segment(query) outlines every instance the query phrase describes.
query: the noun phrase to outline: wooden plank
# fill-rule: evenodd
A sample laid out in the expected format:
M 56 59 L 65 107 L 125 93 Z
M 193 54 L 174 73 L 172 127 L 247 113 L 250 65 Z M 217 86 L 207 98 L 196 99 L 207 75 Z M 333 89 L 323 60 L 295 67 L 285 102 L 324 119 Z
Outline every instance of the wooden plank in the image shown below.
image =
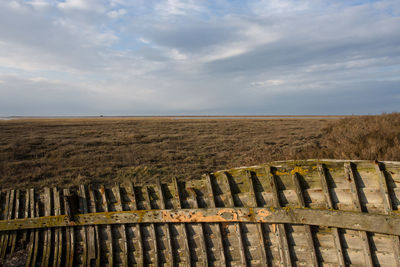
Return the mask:
M 185 224 L 180 224 L 177 229 L 179 230 L 182 229 L 182 231 L 180 231 L 180 235 L 182 235 L 182 239 L 184 243 L 184 249 L 185 253 L 183 253 L 185 257 L 185 263 L 188 264 L 192 264 L 191 253 L 191 251 L 189 247 L 189 243 L 187 229 Z M 179 190 L 178 182 L 176 177 L 173 177 L 173 183 L 174 189 L 176 193 L 176 198 L 177 206 L 173 208 L 182 209 L 180 188 Z
M 100 248 L 100 243 L 99 228 L 97 225 L 94 227 L 95 235 L 95 245 L 96 247 L 95 266 L 98 267 L 100 266 L 101 259 Z M 98 211 L 97 208 L 96 198 L 95 196 L 94 189 L 92 185 L 89 185 L 89 189 L 88 187 L 89 193 L 89 200 L 91 204 L 89 210 L 92 213 L 94 213 Z
M 328 174 L 325 166 L 321 164 L 320 163 L 317 167 L 321 181 L 321 186 L 324 194 L 328 209 L 333 210 L 334 208 L 330 191 L 327 180 Z M 344 267 L 345 263 L 342 245 L 338 228 L 332 228 L 332 233 L 334 240 L 337 255 L 338 259 L 338 263 L 340 267 Z
M 292 266 L 292 262 L 290 253 L 285 226 L 284 224 L 278 224 L 276 228 L 275 235 L 278 241 L 279 246 L 278 246 L 280 254 L 281 260 L 281 266 L 288 266 L 288 267 Z M 273 199 L 273 203 L 275 208 L 280 208 L 281 206 L 279 198 L 277 184 L 276 177 L 271 169 L 267 168 L 266 169 L 266 174 L 269 180 L 270 187 L 271 187 Z
M 32 266 L 36 266 L 37 262 L 38 253 L 39 247 L 39 237 L 43 232 L 39 229 L 35 229 L 34 232 L 34 249 L 32 262 Z M 39 203 L 40 202 L 36 201 L 35 194 L 32 194 L 32 196 L 34 200 L 32 203 L 34 203 L 34 206 L 33 211 L 35 215 L 35 217 L 40 217 L 39 208 Z
M 38 230 L 36 228 L 35 230 L 31 230 L 30 233 L 28 249 L 28 255 L 25 267 L 30 267 L 32 264 L 33 259 L 34 243 L 35 234 L 34 232 Z M 34 197 L 32 196 L 34 193 L 34 189 L 30 189 L 28 190 L 27 191 L 27 195 L 30 213 L 30 217 L 33 218 L 34 216 Z
M 109 252 L 108 257 L 109 266 L 112 267 L 113 265 L 113 239 L 111 226 L 107 224 L 106 228 L 107 234 L 107 239 L 108 239 L 106 243 L 108 252 Z M 103 185 L 101 185 L 100 190 L 101 195 L 104 209 L 107 213 L 109 210 L 108 204 L 109 206 L 108 200 L 106 196 L 106 191 Z
M 0 259 L 5 259 L 7 249 L 8 245 L 9 232 L 4 232 L 6 233 L 2 233 L 1 245 L 0 254 Z M 9 214 L 10 208 L 11 210 L 10 203 L 11 195 L 13 194 L 14 190 L 8 190 L 6 194 L 6 201 L 4 213 L 4 220 L 8 220 L 9 218 Z
M 15 193 L 15 201 L 14 210 L 14 214 L 13 218 L 18 219 L 19 217 L 20 203 L 20 199 L 21 195 L 20 194 L 20 190 L 17 189 Z M 12 231 L 11 233 L 11 237 L 9 245 L 11 246 L 10 256 L 12 257 L 14 253 L 15 249 L 17 236 L 17 232 L 16 231 Z
M 363 231 L 392 235 L 399 235 L 400 231 L 400 215 L 396 214 L 387 215 L 371 213 L 363 213 L 352 211 L 330 210 L 303 208 L 294 208 L 290 207 L 278 208 L 271 207 L 263 208 L 250 208 L 242 207 L 229 208 L 221 207 L 223 208 L 189 209 L 147 210 L 144 212 L 140 210 L 133 211 L 109 212 L 102 212 L 87 214 L 77 214 L 75 222 L 69 222 L 67 215 L 53 216 L 37 218 L 21 219 L 17 219 L 9 221 L 0 221 L 0 231 L 18 230 L 27 229 L 39 229 L 63 226 L 71 226 L 75 227 L 87 225 L 105 225 L 133 223 L 138 223 L 142 224 L 151 223 L 177 223 L 202 222 L 245 223 L 256 222 L 279 224 L 304 224 L 328 227 L 344 228 L 352 230 Z
M 266 239 L 262 229 L 262 224 L 258 222 L 257 226 L 257 230 L 259 239 L 259 242 L 261 246 L 261 259 L 262 265 L 264 265 L 268 266 L 268 262 L 266 250 L 265 241 Z M 249 186 L 249 193 L 251 200 L 252 198 L 253 206 L 255 207 L 259 206 L 256 199 L 255 190 L 253 179 L 253 178 L 250 171 L 246 171 L 246 175 Z
M 89 244 L 88 239 L 88 234 L 87 227 L 85 226 L 84 225 L 81 231 L 81 235 L 83 243 L 83 252 L 81 253 L 82 257 L 82 266 L 85 267 L 89 265 L 90 264 L 90 260 L 88 256 L 88 252 L 89 250 L 88 248 Z M 83 215 L 84 214 L 87 213 L 88 208 L 87 205 L 87 200 L 85 196 L 86 194 L 86 186 L 82 184 L 81 184 L 79 188 L 79 209 Z
M 135 251 L 135 258 L 137 265 L 145 266 L 143 241 L 142 238 L 140 224 L 134 224 L 134 226 L 133 226 L 138 238 L 137 237 L 136 243 L 138 247 L 138 251 Z M 129 204 L 132 211 L 133 210 L 138 210 L 137 203 L 137 198 L 135 194 L 133 182 L 127 182 L 126 185 L 127 191 L 129 192 L 128 195 L 131 201 Z
M 360 198 L 358 190 L 357 180 L 353 169 L 352 163 L 345 163 L 344 166 L 346 177 L 348 182 L 350 186 L 350 190 L 352 195 L 353 206 L 355 207 L 358 212 L 362 212 L 362 206 L 361 208 Z M 371 251 L 367 232 L 363 231 L 359 231 L 359 235 L 362 241 L 364 256 L 365 261 L 365 265 L 369 267 L 374 267 Z
M 66 227 L 65 232 L 65 253 L 66 253 L 65 260 L 65 266 L 69 267 L 70 265 L 71 246 L 70 232 L 72 227 Z M 68 196 L 68 191 L 67 189 L 63 189 L 63 191 L 64 199 L 63 197 L 64 212 L 67 213 L 68 205 L 66 199 L 67 194 Z
M 48 229 L 43 231 L 44 237 L 43 251 L 42 262 L 41 266 L 44 267 L 48 267 L 50 259 L 51 250 L 52 244 L 52 229 Z M 44 212 L 44 216 L 51 216 L 51 212 L 52 204 L 51 200 L 52 200 L 50 189 L 50 188 L 46 187 L 45 189 L 44 187 L 44 204 L 45 208 Z
M 308 246 L 310 254 L 311 262 L 313 266 L 317 266 L 319 265 L 317 257 L 316 252 L 311 226 L 309 225 L 304 225 L 306 235 L 307 235 Z M 292 175 L 294 186 L 295 184 L 295 189 L 298 200 L 299 203 L 301 207 L 306 208 L 305 199 L 304 200 L 303 189 L 301 183 L 299 179 L 298 173 L 297 172 Z
M 62 257 L 63 253 L 63 229 L 59 227 L 55 229 L 55 240 L 54 253 L 53 266 L 61 266 Z M 54 212 L 56 216 L 61 215 L 61 206 L 60 193 L 56 187 L 54 187 L 52 191 L 53 192 L 54 204 Z
M 153 244 L 154 250 L 152 251 L 153 253 L 154 254 L 149 257 L 154 259 L 154 266 L 158 266 L 159 261 L 158 256 L 158 249 L 157 238 L 157 234 L 155 230 L 155 226 L 152 222 L 149 226 L 150 226 L 150 234 Z M 149 192 L 147 186 L 142 187 L 145 191 L 144 197 L 145 199 L 145 203 L 146 209 L 151 209 L 151 204 Z
M 218 251 L 220 252 L 220 257 L 219 261 L 222 267 L 223 266 L 228 266 L 228 264 L 226 260 L 226 248 L 224 247 L 222 231 L 222 227 L 220 223 L 217 224 L 218 227 L 213 227 L 213 229 L 215 229 L 217 233 L 215 237 L 214 238 L 218 239 L 217 243 L 219 244 L 219 248 L 222 248 Z M 205 192 L 206 196 L 209 200 L 209 208 L 214 208 L 216 207 L 214 190 L 212 186 L 211 176 L 209 174 L 205 175 L 205 183 L 207 190 L 207 192 Z
M 198 224 L 193 224 L 193 228 L 194 232 L 196 230 L 200 232 L 200 233 L 195 232 L 195 236 L 196 234 L 200 240 L 200 247 L 201 253 L 200 258 L 202 259 L 198 262 L 203 266 L 209 266 L 209 258 L 208 260 L 206 241 L 205 242 L 206 237 L 204 231 L 204 223 L 200 223 Z M 191 202 L 190 201 L 191 205 L 187 208 L 198 208 L 198 205 L 195 191 L 191 188 L 185 188 L 187 193 L 188 193 L 188 198 L 190 198 Z
M 88 226 L 86 227 L 85 228 L 86 239 L 87 245 L 87 266 L 91 266 L 91 262 L 96 259 L 96 245 L 95 230 L 94 226 Z M 80 191 L 82 203 L 83 213 L 90 213 L 88 205 L 89 197 L 87 191 L 87 186 L 85 185 L 81 185 L 80 187 Z
M 123 245 L 123 266 L 127 267 L 129 265 L 128 258 L 128 245 L 126 235 L 126 229 L 125 224 L 122 224 L 121 227 L 121 234 Z M 116 184 L 113 190 L 116 197 L 117 202 L 115 205 L 117 211 L 123 211 L 122 201 L 121 194 L 121 189 L 119 184 Z
M 29 208 L 29 189 L 25 190 L 25 197 L 24 214 L 24 218 L 28 218 L 29 216 L 30 209 Z M 27 244 L 28 240 L 28 230 L 24 230 L 22 235 L 22 239 L 21 241 L 23 245 Z
M 54 245 L 53 250 L 54 248 L 53 257 L 53 261 L 52 266 L 57 266 L 57 262 L 60 257 L 61 259 L 61 255 L 59 258 L 59 241 L 60 231 L 59 233 L 60 227 L 54 229 Z M 60 208 L 58 200 L 59 200 L 59 196 L 57 196 L 57 188 L 52 188 L 51 192 L 53 196 L 54 202 L 54 215 L 56 216 L 60 215 Z
M 385 214 L 391 214 L 393 210 L 393 206 L 388 185 L 387 186 L 387 181 L 385 173 L 385 168 L 384 164 L 377 162 L 375 164 L 377 175 L 378 173 L 379 181 L 379 185 L 384 205 L 384 210 Z M 394 264 L 398 267 L 400 267 L 400 243 L 399 236 L 393 236 L 392 239 L 393 247 L 393 251 L 395 262 Z
M 245 254 L 245 249 L 242 230 L 242 226 L 239 222 L 238 225 L 238 239 L 240 251 L 239 250 L 241 265 L 244 266 L 249 266 L 248 261 Z M 226 194 L 228 195 L 227 199 L 228 204 L 227 207 L 233 207 L 235 206 L 233 196 L 231 185 L 231 183 L 229 180 L 229 178 L 226 173 L 223 173 L 224 182 L 226 183 L 227 187 L 226 186 L 227 191 Z
M 190 257 L 192 266 L 196 266 L 199 265 L 204 266 L 208 266 L 207 251 L 204 234 L 203 227 L 202 223 L 194 223 L 192 224 L 185 224 L 185 228 L 189 247 L 191 253 Z M 177 196 L 179 204 L 181 208 L 198 208 L 195 193 L 190 189 L 183 188 L 183 184 L 179 182 L 175 177 L 174 179 L 175 187 L 177 191 Z M 189 203 L 188 199 L 192 200 Z
M 2 259 L 1 257 L 4 245 L 4 240 L 7 233 L 8 232 L 1 232 L 0 235 L 0 260 Z M 6 203 L 4 209 L 1 210 L 2 214 L 1 219 L 3 220 L 7 220 L 7 213 L 6 208 L 7 206 Z M 8 191 L 6 192 L 5 193 L 5 202 L 9 201 L 9 195 Z M 0 194 L 3 194 L 3 192 L 0 192 Z
M 74 258 L 75 244 L 75 231 L 74 227 L 67 227 L 66 230 L 66 267 L 70 267 L 74 266 L 74 262 L 75 256 Z M 66 197 L 71 196 L 71 192 L 70 189 L 65 189 L 63 190 L 64 196 L 64 202 L 65 212 L 68 214 L 69 211 L 72 216 L 72 211 L 73 207 L 70 207 Z M 67 216 L 67 218 L 69 217 L 71 216 Z
M 166 259 L 168 263 L 172 266 L 174 266 L 175 262 L 173 255 L 173 249 L 171 233 L 169 224 L 165 224 L 162 226 L 166 236 L 167 240 L 167 246 L 166 248 L 167 252 Z M 158 178 L 156 182 L 156 187 L 160 197 L 160 206 L 161 210 L 166 208 L 165 202 L 165 198 L 160 178 Z

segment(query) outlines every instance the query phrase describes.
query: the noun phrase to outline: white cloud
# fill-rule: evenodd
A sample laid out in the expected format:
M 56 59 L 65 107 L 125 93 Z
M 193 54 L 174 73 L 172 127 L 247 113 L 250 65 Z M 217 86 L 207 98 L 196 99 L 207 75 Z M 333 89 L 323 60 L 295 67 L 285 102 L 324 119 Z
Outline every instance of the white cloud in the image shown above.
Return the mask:
M 33 7 L 38 9 L 45 8 L 49 7 L 51 4 L 46 0 L 33 0 L 26 3 L 29 4 L 33 6 Z
M 204 7 L 200 5 L 202 1 L 191 0 L 187 1 L 179 0 L 168 0 L 166 1 L 156 5 L 155 9 L 156 9 L 158 14 L 165 16 L 176 15 L 187 15 L 190 13 L 195 12 L 199 12 L 204 11 Z
M 249 84 L 252 86 L 258 87 L 273 86 L 278 86 L 283 84 L 286 82 L 283 80 L 268 80 L 264 81 L 252 82 Z
M 17 1 L 13 0 L 9 2 L 9 6 L 13 9 L 17 10 L 21 8 L 22 7 L 20 3 Z
M 91 8 L 88 2 L 89 1 L 83 0 L 66 0 L 65 2 L 61 2 L 57 5 L 61 8 L 64 9 L 83 9 L 83 10 Z
M 119 9 L 117 10 L 113 10 L 107 13 L 108 16 L 113 19 L 119 18 L 125 15 L 128 12 L 124 9 Z

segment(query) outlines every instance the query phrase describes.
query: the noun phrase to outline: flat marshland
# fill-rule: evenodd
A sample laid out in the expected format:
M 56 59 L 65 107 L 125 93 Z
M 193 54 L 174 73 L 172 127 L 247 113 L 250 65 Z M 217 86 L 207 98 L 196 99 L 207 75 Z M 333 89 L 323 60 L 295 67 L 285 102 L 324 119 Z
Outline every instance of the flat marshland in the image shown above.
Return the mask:
M 184 179 L 198 179 L 203 173 L 235 167 L 254 165 L 278 160 L 319 158 L 400 160 L 400 114 L 394 113 L 375 116 L 353 116 L 342 119 L 331 118 L 239 119 L 185 119 L 179 120 L 154 118 L 150 119 L 108 118 L 68 119 L 24 119 L 0 121 L 0 182 L 2 188 L 58 186 L 63 187 L 87 183 L 98 183 L 109 184 L 126 180 L 149 181 L 159 177 L 166 179 L 175 176 Z

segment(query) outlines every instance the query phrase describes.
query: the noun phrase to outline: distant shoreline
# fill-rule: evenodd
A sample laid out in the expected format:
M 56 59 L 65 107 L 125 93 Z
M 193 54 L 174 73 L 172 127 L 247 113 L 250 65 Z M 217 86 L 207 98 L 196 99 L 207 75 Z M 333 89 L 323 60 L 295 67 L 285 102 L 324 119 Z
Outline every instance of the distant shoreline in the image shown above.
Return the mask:
M 338 119 L 346 117 L 355 116 L 359 115 L 183 115 L 171 116 L 167 115 L 165 116 L 18 116 L 0 117 L 0 121 L 15 120 L 34 120 L 38 119 L 41 120 L 68 119 L 120 119 L 124 120 L 129 119 L 165 119 L 174 120 L 211 119 L 221 120 L 228 119 Z

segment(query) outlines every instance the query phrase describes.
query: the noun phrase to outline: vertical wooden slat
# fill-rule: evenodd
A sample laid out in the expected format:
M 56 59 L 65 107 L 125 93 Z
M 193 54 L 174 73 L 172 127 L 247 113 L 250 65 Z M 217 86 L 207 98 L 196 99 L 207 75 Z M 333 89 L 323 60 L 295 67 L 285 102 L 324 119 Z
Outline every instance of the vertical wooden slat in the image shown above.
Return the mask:
M 28 218 L 29 216 L 29 189 L 25 190 L 25 197 L 24 214 L 24 218 Z M 21 240 L 24 245 L 27 243 L 28 235 L 28 230 L 24 230 L 22 236 L 22 240 Z
M 318 170 L 321 181 L 321 185 L 323 193 L 324 193 L 325 199 L 327 206 L 328 209 L 334 209 L 334 207 L 328 184 L 327 177 L 327 171 L 324 165 L 319 164 L 318 166 Z M 337 228 L 331 228 L 332 233 L 334 240 L 336 250 L 338 259 L 338 263 L 340 267 L 344 267 L 345 265 L 345 261 L 343 253 L 342 243 L 340 238 L 339 229 Z
M 138 251 L 136 251 L 135 255 L 135 259 L 139 259 L 137 261 L 137 265 L 142 266 L 146 265 L 145 264 L 144 255 L 144 250 L 142 237 L 140 224 L 134 224 L 133 228 L 134 227 L 138 236 L 137 240 L 136 240 L 138 247 Z M 132 182 L 128 182 L 127 184 L 126 182 L 126 187 L 129 192 L 129 197 L 131 201 L 130 204 L 132 210 L 136 210 L 138 209 L 137 204 L 137 198 L 134 190 L 134 186 Z
M 129 265 L 128 258 L 128 245 L 126 235 L 126 229 L 125 224 L 121 224 L 123 225 L 120 225 L 121 229 L 121 233 L 123 244 L 123 266 L 127 267 Z M 115 205 L 117 211 L 123 211 L 123 208 L 121 194 L 121 189 L 119 184 L 116 184 L 114 188 L 116 198 L 117 202 Z
M 388 185 L 387 182 L 385 172 L 385 167 L 382 163 L 376 162 L 375 164 L 376 172 L 378 173 L 379 181 L 379 185 L 384 205 L 384 210 L 385 214 L 391 214 L 393 210 L 393 206 Z M 393 236 L 392 238 L 393 246 L 393 250 L 394 254 L 395 262 L 394 261 L 395 266 L 400 267 L 400 243 L 399 236 Z
M 220 223 L 216 223 L 218 224 L 217 232 L 218 230 L 217 236 L 214 237 L 219 240 L 218 242 L 220 246 L 222 249 L 220 252 L 220 260 L 221 266 L 229 266 L 227 261 L 226 260 L 226 249 L 224 246 L 222 230 L 222 227 Z M 212 186 L 211 176 L 208 173 L 205 177 L 205 180 L 207 188 L 208 195 L 207 196 L 209 199 L 210 207 L 208 208 L 214 208 L 216 207 L 214 190 Z
M 0 260 L 3 259 L 2 256 L 3 253 L 2 253 L 4 245 L 4 240 L 7 233 L 8 232 L 0 232 Z M 4 210 L 2 210 L 2 220 L 7 220 L 7 210 L 6 212 L 7 207 L 7 203 L 9 200 L 9 193 L 8 191 L 4 194 L 6 195 L 5 198 L 6 198 L 5 201 L 6 202 Z M 3 193 L 1 192 L 0 192 L 1 195 Z
M 150 228 L 150 233 L 152 240 L 154 249 L 153 253 L 154 253 L 153 257 L 155 262 L 154 261 L 154 266 L 158 266 L 159 259 L 158 258 L 158 249 L 157 238 L 157 234 L 155 230 L 155 225 L 152 223 L 149 224 Z M 144 196 L 146 205 L 146 209 L 151 209 L 151 204 L 149 192 L 147 185 L 142 188 L 145 190 Z
M 63 247 L 63 228 L 59 227 L 58 226 L 55 230 L 55 240 L 54 255 L 53 266 L 61 266 L 62 257 L 63 253 L 62 249 Z M 61 214 L 61 208 L 60 191 L 55 187 L 53 188 L 54 204 L 54 212 L 56 216 Z
M 8 212 L 8 219 L 12 219 L 15 213 L 14 211 L 15 211 L 16 194 L 16 190 L 12 189 L 11 191 L 9 207 Z M 8 240 L 6 244 L 6 251 L 8 246 L 9 247 L 11 245 L 14 231 L 9 231 L 7 237 L 8 235 Z
M 209 266 L 209 261 L 207 253 L 206 240 L 205 242 L 206 237 L 204 231 L 204 223 L 194 223 L 193 225 L 193 229 L 195 229 L 199 232 L 199 236 L 201 248 L 201 254 L 200 256 L 202 261 L 198 263 L 203 265 L 201 266 Z M 198 205 L 195 191 L 191 188 L 186 188 L 186 192 L 187 191 L 189 196 L 187 197 L 193 200 L 189 203 L 192 204 L 187 208 L 193 208 L 197 209 Z
M 82 262 L 82 266 L 84 267 L 88 265 L 89 258 L 88 255 L 88 243 L 87 232 L 87 228 L 86 226 L 82 226 L 81 235 L 83 241 Z M 85 196 L 86 187 L 82 184 L 79 188 L 79 209 L 81 213 L 87 213 L 87 200 Z
M 358 191 L 358 187 L 355 174 L 352 165 L 352 163 L 347 163 L 347 161 L 344 165 L 345 172 L 347 180 L 350 186 L 350 190 L 352 195 L 353 206 L 355 207 L 358 212 L 362 212 L 362 210 L 359 193 Z M 359 231 L 359 235 L 362 241 L 362 244 L 364 253 L 365 265 L 369 267 L 373 267 L 374 266 L 372 258 L 371 250 L 368 237 L 367 232 L 363 231 Z
M 180 226 L 181 226 L 183 230 L 180 234 L 184 235 L 182 237 L 184 243 L 184 247 L 186 259 L 186 261 L 188 264 L 192 264 L 190 248 L 189 247 L 189 242 L 187 230 L 185 224 L 181 224 Z M 177 209 L 181 209 L 182 207 L 181 200 L 181 196 L 178 184 L 177 178 L 175 177 L 173 177 L 173 181 L 174 189 L 176 193 L 176 197 Z
M 65 255 L 66 253 L 65 260 L 65 266 L 69 267 L 70 265 L 71 246 L 70 231 L 72 227 L 66 227 L 65 230 Z M 67 189 L 63 189 L 63 193 L 64 197 L 63 201 L 64 205 L 64 211 L 66 215 L 68 206 L 67 208 L 66 196 L 68 196 L 68 192 Z
M 257 229 L 259 240 L 259 242 L 261 246 L 261 256 L 262 264 L 264 265 L 268 265 L 265 242 L 266 239 L 263 232 L 261 223 L 257 223 Z M 254 207 L 258 206 L 257 200 L 255 194 L 255 189 L 253 181 L 253 178 L 250 171 L 246 171 L 246 174 L 247 180 L 249 184 L 249 191 L 250 197 L 253 203 Z
M 52 229 L 48 229 L 43 231 L 44 237 L 43 251 L 42 262 L 41 266 L 43 267 L 47 267 L 49 264 L 50 257 L 52 244 Z M 44 213 L 45 216 L 50 216 L 51 214 L 52 203 L 51 202 L 52 198 L 51 197 L 50 188 L 46 187 L 44 190 L 44 204 L 45 208 Z
M 317 266 L 319 265 L 317 257 L 316 252 L 311 226 L 309 225 L 304 225 L 306 236 L 307 234 L 308 247 L 310 251 L 311 262 L 313 266 Z M 294 173 L 292 177 L 294 185 L 295 185 L 295 189 L 298 201 L 301 207 L 305 208 L 306 206 L 302 188 L 298 175 L 298 173 Z
M 108 225 L 106 226 L 107 236 L 107 244 L 106 242 L 108 253 L 109 251 L 108 257 L 108 261 L 111 267 L 112 265 L 113 267 L 113 241 L 112 230 L 110 225 Z M 101 193 L 104 210 L 104 211 L 108 212 L 109 210 L 108 204 L 108 200 L 106 196 L 106 192 L 104 187 L 105 186 L 101 185 L 100 192 Z
M 66 257 L 65 266 L 70 267 L 74 266 L 74 260 L 75 240 L 74 234 L 75 230 L 74 227 L 66 227 Z M 65 189 L 63 190 L 64 198 L 64 210 L 67 215 L 69 210 L 73 209 L 70 207 L 66 197 L 71 195 L 71 193 L 70 189 Z
M 57 262 L 60 257 L 61 259 L 61 254 L 59 258 L 59 241 L 60 231 L 59 233 L 60 227 L 58 227 L 54 229 L 54 245 L 53 250 L 54 248 L 53 257 L 53 262 L 52 266 L 57 266 Z M 59 200 L 59 196 L 56 194 L 58 193 L 57 188 L 53 188 L 52 191 L 54 202 L 54 214 L 55 216 L 60 215 L 60 211 Z
M 244 266 L 248 266 L 248 264 L 245 253 L 244 241 L 243 239 L 242 228 L 241 223 L 237 223 L 238 229 L 238 239 L 240 251 L 239 250 L 240 255 L 241 265 Z M 223 173 L 224 182 L 226 183 L 227 187 L 226 186 L 227 191 L 226 194 L 228 195 L 227 200 L 228 204 L 227 207 L 233 207 L 235 206 L 233 196 L 231 185 L 231 184 L 228 177 L 226 173 Z
M 20 202 L 20 190 L 17 189 L 15 195 L 14 215 L 13 217 L 14 219 L 18 219 L 19 218 Z M 9 244 L 11 247 L 10 255 L 12 256 L 14 254 L 16 243 L 17 235 L 17 231 L 12 231 L 11 234 L 11 238 Z
M 30 233 L 28 249 L 28 255 L 25 267 L 30 267 L 32 262 L 33 257 L 34 245 L 35 231 L 37 231 L 36 228 L 35 230 L 31 230 Z M 32 196 L 33 192 L 34 193 L 33 189 L 27 190 L 27 194 L 26 196 L 28 200 L 28 206 L 25 208 L 30 210 L 30 217 L 33 218 L 34 216 L 34 203 L 31 202 L 35 200 L 34 199 Z
M 86 247 L 87 251 L 86 255 L 87 259 L 86 260 L 86 264 L 87 266 L 91 266 L 91 261 L 96 259 L 96 246 L 95 231 L 94 226 L 85 226 L 84 229 L 84 234 L 83 239 L 86 240 Z M 88 203 L 89 199 L 87 192 L 87 188 L 85 185 L 81 185 L 80 188 L 80 192 L 83 210 L 81 211 L 84 213 L 89 213 Z
M 163 227 L 167 240 L 167 246 L 166 251 L 167 249 L 167 256 L 166 254 L 167 260 L 167 262 L 172 266 L 174 266 L 174 262 L 173 251 L 172 241 L 169 224 L 164 224 Z M 156 182 L 157 191 L 158 191 L 160 198 L 160 207 L 161 209 L 165 209 L 166 207 L 165 202 L 165 198 L 164 193 L 162 187 L 160 178 L 158 178 Z
M 275 235 L 278 241 L 281 260 L 281 266 L 292 266 L 292 262 L 287 237 L 285 226 L 284 224 L 277 224 L 276 230 L 275 231 Z M 277 208 L 281 208 L 278 191 L 276 177 L 274 173 L 274 172 L 270 170 L 272 169 L 266 168 L 266 174 L 268 177 L 270 186 L 272 191 L 273 203 L 274 207 Z
M 34 232 L 34 249 L 32 262 L 32 266 L 36 266 L 38 254 L 39 246 L 39 238 L 42 233 L 43 235 L 43 231 L 39 230 L 40 229 L 35 229 Z M 33 210 L 32 208 L 34 215 L 35 213 L 34 217 L 38 217 L 40 216 L 39 209 L 39 201 L 36 201 L 36 198 L 34 192 L 32 192 L 32 198 L 35 199 L 31 202 L 34 204 Z
M 99 226 L 96 225 L 94 228 L 95 233 L 96 253 L 96 261 L 95 263 L 96 267 L 99 267 L 100 265 L 101 260 L 100 251 L 100 241 L 99 230 Z M 88 189 L 89 189 L 89 200 L 91 204 L 89 210 L 89 212 L 93 213 L 97 212 L 97 208 L 96 199 L 93 186 L 91 184 Z
M 9 231 L 2 233 L 1 244 L 0 255 L 0 259 L 4 259 L 5 257 L 8 245 Z M 11 197 L 14 191 L 15 190 L 8 190 L 6 194 L 6 201 L 4 213 L 4 218 L 6 221 L 9 217 L 9 212 L 11 208 L 10 205 L 10 199 L 13 197 Z

